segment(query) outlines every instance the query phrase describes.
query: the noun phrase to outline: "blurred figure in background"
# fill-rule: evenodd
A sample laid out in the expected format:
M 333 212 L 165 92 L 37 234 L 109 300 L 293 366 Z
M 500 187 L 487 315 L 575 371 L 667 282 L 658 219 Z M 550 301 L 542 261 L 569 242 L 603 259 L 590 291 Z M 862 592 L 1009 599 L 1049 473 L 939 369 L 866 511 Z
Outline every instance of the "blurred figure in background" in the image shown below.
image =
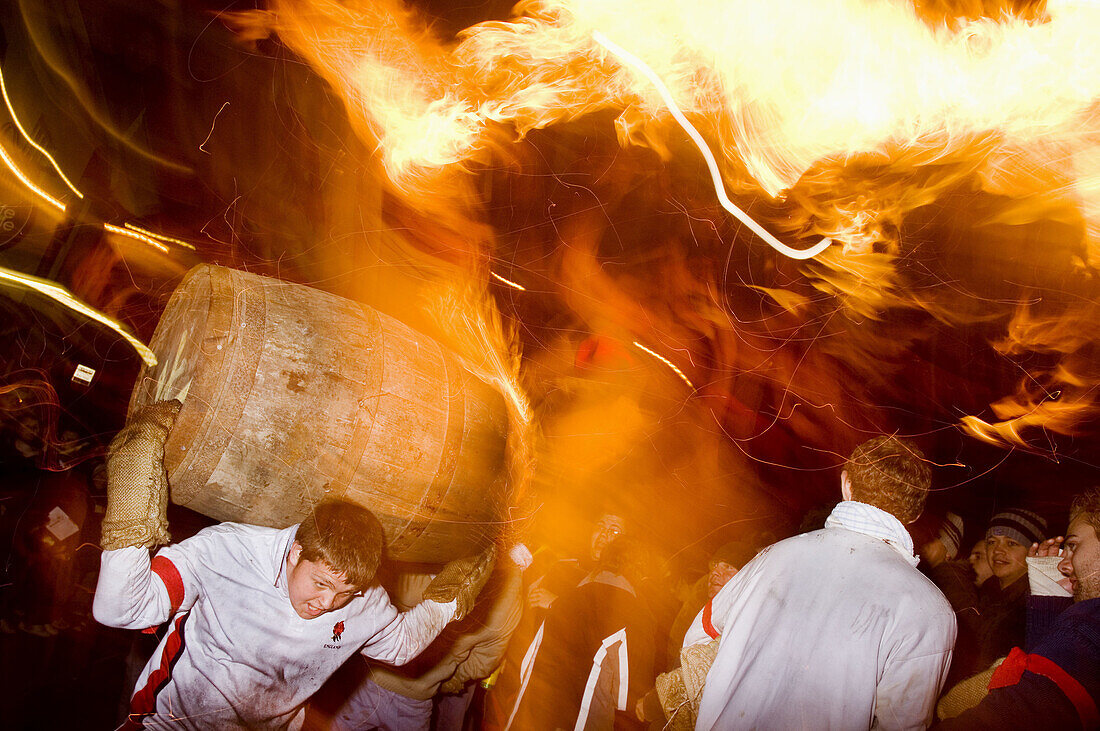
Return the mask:
M 638 540 L 628 536 L 618 538 L 601 551 L 598 566 L 575 588 L 554 601 L 525 656 L 520 677 L 526 679 L 504 727 L 516 729 L 607 729 L 639 726 L 632 709 L 653 680 L 654 622 L 636 589 L 647 575 L 656 570 L 654 554 Z
M 36 472 L 33 484 L 28 484 L 14 496 L 18 512 L 12 515 L 14 530 L 12 541 L 10 584 L 4 590 L 2 627 L 6 631 L 19 630 L 41 637 L 53 636 L 66 629 L 76 619 L 68 612 L 78 579 L 76 552 L 82 543 L 83 528 L 89 512 L 89 494 L 86 474 L 81 468 L 59 472 Z
M 975 587 L 980 587 L 986 580 L 992 576 L 992 571 L 988 560 L 988 556 L 986 548 L 986 542 L 984 537 L 975 542 L 968 557 L 968 562 L 971 568 L 972 574 L 972 580 Z
M 693 595 L 684 602 L 672 625 L 668 642 L 668 670 L 680 665 L 679 657 L 685 636 L 692 622 L 705 606 L 737 573 L 746 564 L 757 554 L 758 550 L 751 544 L 740 541 L 733 541 L 723 545 L 716 550 L 708 562 L 708 571 L 695 585 Z
M 684 602 L 669 631 L 665 674 L 656 679 L 656 685 L 636 704 L 635 711 L 637 718 L 650 724 L 650 728 L 659 729 L 669 726 L 673 729 L 690 728 L 685 717 L 678 717 L 674 710 L 681 705 L 682 697 L 674 690 L 683 686 L 683 672 L 678 677 L 665 677 L 679 671 L 682 663 L 681 652 L 686 634 L 694 619 L 717 594 L 759 551 L 751 544 L 740 541 L 732 541 L 721 546 L 712 555 L 708 562 L 708 571 L 693 585 L 691 594 Z
M 940 589 L 951 605 L 956 615 L 957 635 L 951 666 L 945 686 L 950 687 L 971 673 L 976 659 L 978 634 L 981 626 L 981 619 L 978 607 L 978 594 L 969 560 L 956 560 L 965 530 L 965 524 L 961 517 L 949 511 L 944 518 L 938 522 L 938 528 L 933 538 L 921 545 L 920 552 L 921 562 L 920 567 Z M 984 538 L 980 543 L 984 553 Z
M 524 604 L 521 618 L 508 646 L 494 686 L 485 696 L 485 717 L 483 725 L 491 729 L 503 729 L 521 691 L 520 669 L 526 653 L 544 620 L 548 610 L 561 595 L 577 587 L 598 563 L 605 548 L 628 530 L 628 520 L 613 509 L 599 513 L 588 537 L 585 554 L 579 557 L 563 557 L 557 552 L 561 547 L 542 546 L 535 551 L 533 563 L 523 571 L 523 590 Z

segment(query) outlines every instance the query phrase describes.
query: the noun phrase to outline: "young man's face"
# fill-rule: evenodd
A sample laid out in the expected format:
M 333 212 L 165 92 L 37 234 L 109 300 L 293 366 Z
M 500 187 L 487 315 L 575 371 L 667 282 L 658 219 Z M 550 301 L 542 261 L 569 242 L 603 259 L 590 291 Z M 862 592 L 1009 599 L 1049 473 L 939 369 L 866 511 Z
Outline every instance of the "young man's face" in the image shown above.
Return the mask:
M 1070 523 L 1064 545 L 1064 556 L 1058 567 L 1062 574 L 1071 579 L 1074 601 L 1083 601 L 1089 599 L 1100 598 L 1100 544 L 1094 527 L 1082 518 L 1078 518 Z
M 991 536 L 986 539 L 986 545 L 989 565 L 993 576 L 997 578 L 1002 588 L 1006 587 L 1027 573 L 1026 561 L 1028 548 L 1012 539 L 1004 536 Z
M 287 574 L 288 592 L 292 606 L 298 615 L 305 619 L 314 619 L 329 611 L 343 607 L 355 596 L 360 593 L 358 587 L 347 583 L 345 575 L 334 571 L 325 563 L 311 561 L 301 558 L 301 545 L 295 541 L 287 558 Z
M 605 514 L 598 521 L 592 534 L 590 546 L 590 556 L 594 561 L 598 561 L 604 549 L 624 532 L 625 522 L 621 517 L 610 514 Z

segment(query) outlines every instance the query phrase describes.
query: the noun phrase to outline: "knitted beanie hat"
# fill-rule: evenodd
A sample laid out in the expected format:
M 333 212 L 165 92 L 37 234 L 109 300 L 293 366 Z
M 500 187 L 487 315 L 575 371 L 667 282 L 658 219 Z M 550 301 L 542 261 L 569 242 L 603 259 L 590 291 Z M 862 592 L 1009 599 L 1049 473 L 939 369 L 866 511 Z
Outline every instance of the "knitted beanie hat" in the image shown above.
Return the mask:
M 994 515 L 986 531 L 986 538 L 994 536 L 1003 536 L 1011 539 L 1022 545 L 1029 546 L 1033 543 L 1044 541 L 1047 526 L 1046 521 L 1036 513 L 1018 508 L 1014 508 Z
M 939 531 L 938 538 L 944 546 L 947 552 L 947 560 L 954 560 L 958 554 L 964 531 L 964 523 L 962 518 L 958 515 L 948 511 Z

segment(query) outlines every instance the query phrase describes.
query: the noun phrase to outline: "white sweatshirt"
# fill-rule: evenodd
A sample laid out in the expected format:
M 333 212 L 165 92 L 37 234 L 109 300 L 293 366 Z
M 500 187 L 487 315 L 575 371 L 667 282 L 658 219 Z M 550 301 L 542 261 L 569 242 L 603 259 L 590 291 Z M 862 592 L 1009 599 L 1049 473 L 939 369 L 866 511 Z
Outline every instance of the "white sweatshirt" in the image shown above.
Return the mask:
M 685 646 L 720 636 L 718 655 L 706 678 L 696 729 L 922 729 L 932 720 L 933 707 L 949 667 L 956 631 L 952 608 L 936 587 L 914 567 L 911 544 L 901 523 L 887 513 L 866 505 L 880 525 L 893 521 L 897 540 L 852 529 L 857 521 L 841 526 L 832 517 L 828 528 L 788 539 L 766 549 L 732 578 L 696 618 L 685 639 Z
M 284 566 L 298 526 L 282 530 L 228 523 L 203 530 L 188 540 L 161 549 L 151 563 L 147 549 L 129 548 L 104 552 L 93 612 L 102 624 L 129 629 L 154 627 L 176 616 L 138 680 L 131 703 L 131 720 L 155 729 L 228 728 L 298 728 L 303 704 L 339 666 L 358 650 L 370 658 L 397 665 L 405 663 L 425 649 L 453 617 L 455 603 L 424 602 L 406 613 L 397 612 L 383 588 L 375 586 L 343 607 L 307 621 L 297 614 L 290 603 Z

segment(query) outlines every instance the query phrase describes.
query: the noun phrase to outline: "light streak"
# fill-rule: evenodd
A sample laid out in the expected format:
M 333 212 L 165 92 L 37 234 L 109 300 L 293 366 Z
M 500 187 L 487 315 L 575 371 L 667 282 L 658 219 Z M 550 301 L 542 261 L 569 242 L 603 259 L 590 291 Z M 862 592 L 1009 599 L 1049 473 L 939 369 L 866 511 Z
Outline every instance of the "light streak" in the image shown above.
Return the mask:
M 633 341 L 633 345 L 657 359 L 661 361 L 671 369 L 693 390 L 695 389 L 694 385 L 680 369 L 669 360 L 643 345 L 637 341 Z
M 164 242 L 173 243 L 192 250 L 197 250 L 194 245 L 185 241 L 147 230 L 128 222 L 124 223 L 125 228 L 138 233 L 143 234 Z
M 110 224 L 104 223 L 103 228 L 108 231 L 122 235 L 148 244 L 160 250 L 165 253 L 171 253 L 167 246 L 153 238 L 140 233 Z
M 78 198 L 83 199 L 83 195 L 67 177 L 50 153 L 38 144 L 24 129 L 14 109 L 7 92 L 2 69 L 0 69 L 0 92 L 15 126 L 29 144 L 42 154 L 50 163 L 54 169 L 68 187 Z
M 0 144 L 0 158 L 18 179 L 33 192 L 60 211 L 65 212 L 66 206 L 59 200 L 51 196 L 28 179 L 17 166 L 4 147 Z
M 211 128 L 205 140 L 199 145 L 198 149 L 206 154 L 211 154 L 206 150 L 204 148 L 205 144 L 209 141 L 213 134 L 217 119 L 225 108 L 229 106 L 230 102 L 226 100 L 215 115 L 212 121 Z
M 113 330 L 126 340 L 138 353 L 149 368 L 157 365 L 157 358 L 150 348 L 124 329 L 120 323 L 86 304 L 78 299 L 66 289 L 50 281 L 17 272 L 0 266 L 0 280 L 31 288 L 76 312 L 96 321 Z
M 520 291 L 526 291 L 526 288 L 519 284 L 510 280 L 505 278 L 497 273 L 490 271 L 490 275 L 501 282 L 511 287 Z
M 686 117 L 676 103 L 667 87 L 656 73 L 642 60 L 606 37 L 602 32 L 594 31 L 593 39 L 629 65 L 644 75 L 655 87 L 676 120 L 697 146 L 704 158 L 713 181 L 717 197 L 723 208 L 743 223 L 775 250 L 791 258 L 801 260 L 813 258 L 831 245 L 831 239 L 825 238 L 809 249 L 801 250 L 792 248 L 781 242 L 738 207 L 728 197 L 716 160 L 702 136 Z

